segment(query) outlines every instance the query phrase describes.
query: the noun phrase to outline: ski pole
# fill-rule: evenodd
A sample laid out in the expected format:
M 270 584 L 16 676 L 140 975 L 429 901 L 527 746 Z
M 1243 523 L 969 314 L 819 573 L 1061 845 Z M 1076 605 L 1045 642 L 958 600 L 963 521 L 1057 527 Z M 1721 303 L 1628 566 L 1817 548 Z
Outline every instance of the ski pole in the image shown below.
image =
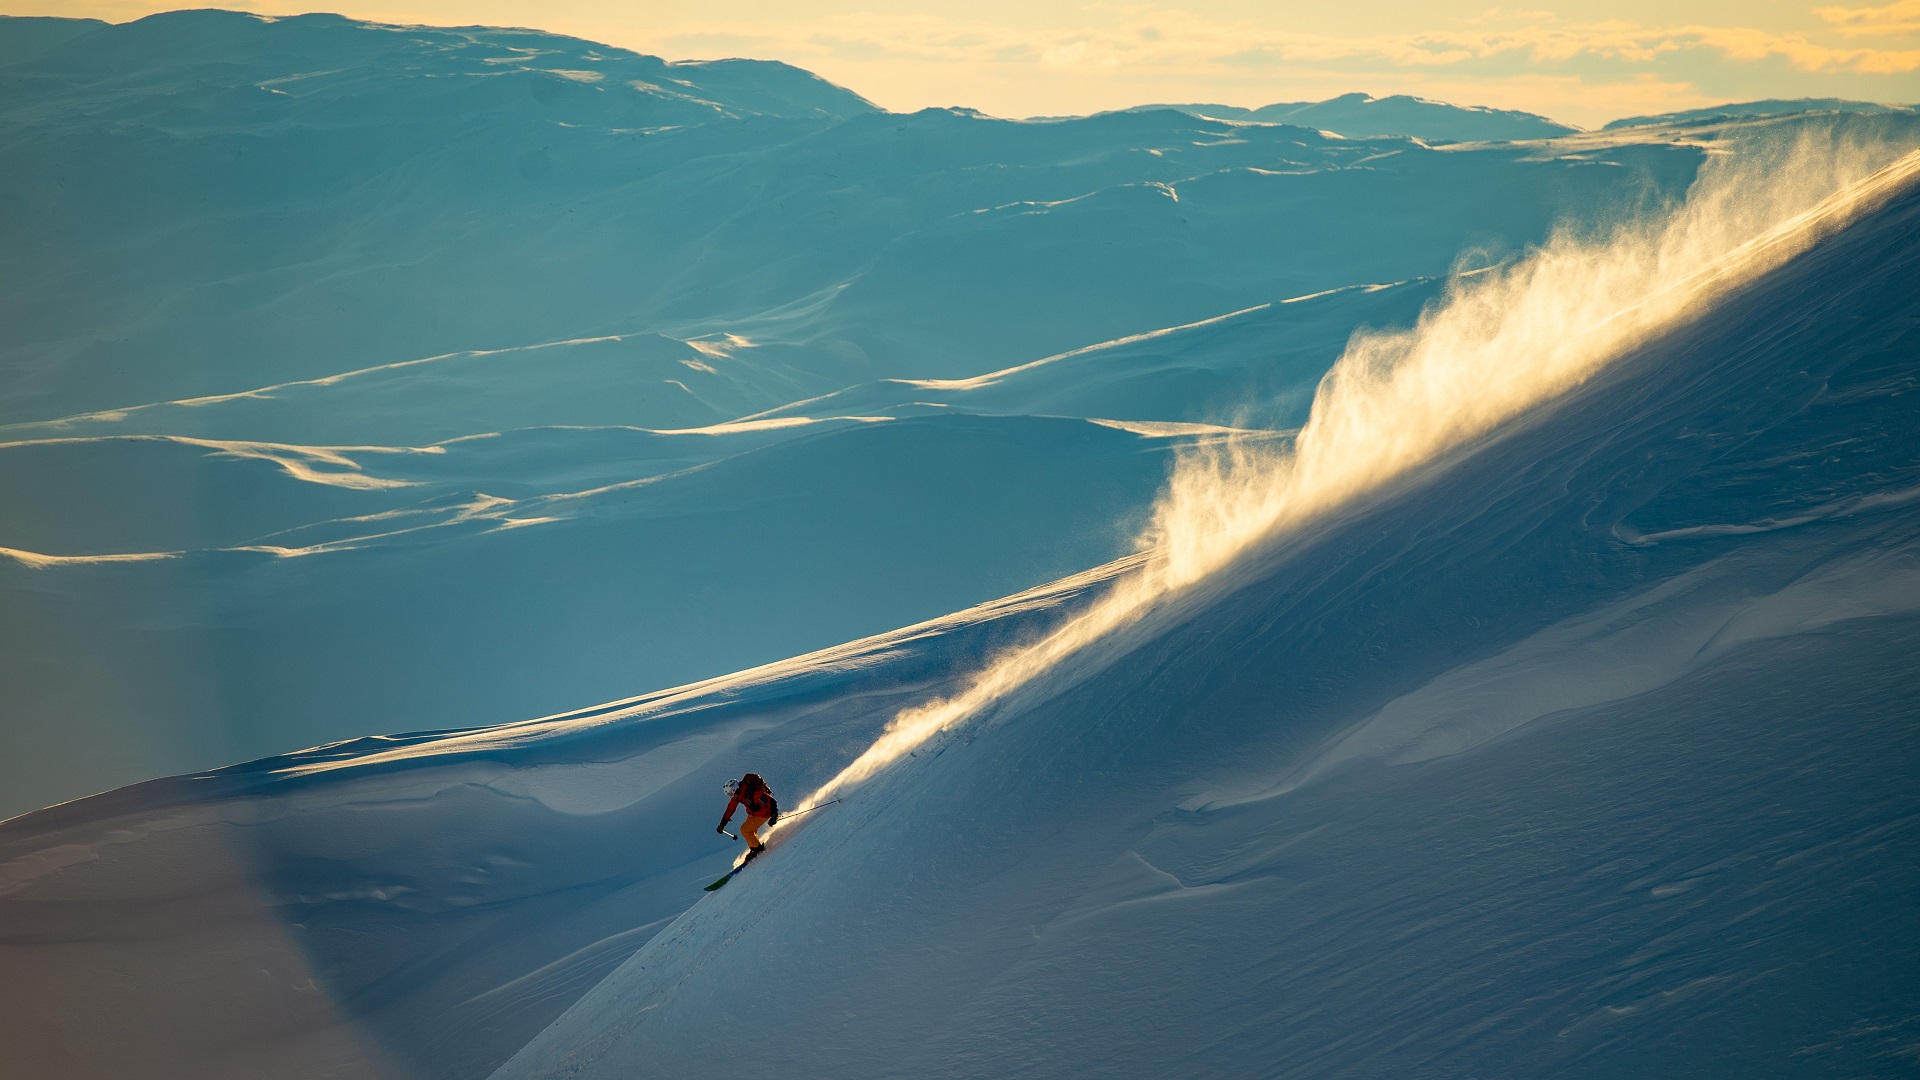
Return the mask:
M 841 799 L 835 799 L 782 817 L 783 821 L 809 813 L 815 810 L 841 802 Z

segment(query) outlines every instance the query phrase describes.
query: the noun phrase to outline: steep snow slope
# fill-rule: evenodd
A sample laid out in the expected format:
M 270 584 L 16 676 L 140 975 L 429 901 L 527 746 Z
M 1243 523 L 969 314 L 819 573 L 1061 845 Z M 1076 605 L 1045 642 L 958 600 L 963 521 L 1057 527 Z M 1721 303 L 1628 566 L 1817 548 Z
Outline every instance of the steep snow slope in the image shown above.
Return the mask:
M 1920 528 L 1914 378 L 1920 330 L 1920 187 L 1909 181 L 1896 202 L 1685 326 L 1630 353 L 1585 388 L 1426 477 L 1271 544 L 1138 627 L 1096 643 L 800 826 L 767 861 L 663 930 L 495 1076 L 680 1076 L 719 1052 L 750 1071 L 846 1075 L 1906 1076 L 1920 995 L 1916 917 L 1920 670 Z
M 563 1010 L 499 1075 L 680 1076 L 728 1067 L 788 1075 L 1900 1076 L 1908 1073 L 1915 985 L 1915 615 L 1920 612 L 1920 446 L 1914 438 L 1920 195 L 1910 186 L 1889 206 L 1610 366 L 1585 387 L 1375 497 L 1265 546 L 785 831 L 775 852 L 714 896 L 697 893 L 729 855 L 710 830 L 718 780 L 750 766 L 768 772 L 788 801 L 828 779 L 901 711 L 958 692 L 982 663 L 1092 604 L 1130 565 L 907 631 L 710 683 L 503 729 L 358 740 L 210 774 L 154 781 L 0 825 L 0 1019 L 16 1057 L 44 1076 L 479 1076 Z

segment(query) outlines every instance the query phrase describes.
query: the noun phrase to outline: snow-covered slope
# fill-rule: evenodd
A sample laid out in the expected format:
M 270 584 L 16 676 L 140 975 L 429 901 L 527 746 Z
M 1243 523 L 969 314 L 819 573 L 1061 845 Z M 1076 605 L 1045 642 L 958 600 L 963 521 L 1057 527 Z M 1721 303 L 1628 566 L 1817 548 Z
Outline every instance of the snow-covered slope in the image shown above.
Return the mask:
M 483 1077 L 690 903 L 733 854 L 710 830 L 718 781 L 740 754 L 779 762 L 783 798 L 827 779 L 900 709 L 922 702 L 993 654 L 1084 607 L 1125 563 L 927 624 L 739 675 L 529 723 L 469 732 L 429 732 L 354 740 L 201 775 L 155 780 L 0 824 L 0 1028 L 14 1065 L 51 1078 L 143 1074 L 158 1077 Z
M 17 375 L 0 388 L 0 423 L 234 392 L 446 354 L 651 332 L 683 339 L 726 332 L 796 346 L 792 360 L 834 389 L 859 376 L 969 376 L 1059 351 L 1327 288 L 1441 273 L 1464 245 L 1532 241 L 1558 216 L 1589 212 L 1648 180 L 1677 191 L 1697 158 L 1682 148 L 1631 163 L 1638 176 L 1506 149 L 1445 156 L 1404 140 L 1333 140 L 1302 128 L 1207 121 L 1167 110 L 1024 124 L 946 109 L 892 116 L 792 68 L 739 61 L 681 65 L 536 31 L 391 27 L 317 15 L 280 19 L 201 10 L 88 30 L 0 69 L 0 142 L 10 166 L 0 178 L 0 273 L 23 284 L 0 299 L 0 357 Z
M 1497 141 L 1550 138 L 1580 130 L 1531 113 L 1478 106 L 1462 106 L 1405 95 L 1376 98 L 1364 93 L 1350 93 L 1319 102 L 1277 103 L 1252 109 L 1204 104 L 1161 106 L 1221 119 L 1295 125 L 1330 131 L 1349 137 L 1412 136 L 1429 141 Z
M 380 26 L 323 14 L 276 19 L 223 11 L 180 11 L 88 30 L 0 68 L 0 136 L 8 162 L 0 213 L 12 289 L 6 302 L 7 420 L 217 393 L 473 348 L 531 345 L 589 335 L 570 332 L 614 320 L 636 282 L 611 279 L 616 268 L 649 261 L 659 275 L 688 254 L 666 250 L 648 226 L 608 235 L 581 200 L 608 188 L 636 184 L 691 157 L 794 138 L 874 108 L 855 95 L 785 65 L 740 61 L 679 65 L 584 41 L 531 31 Z
M 1282 431 L 1303 423 L 1317 384 L 1357 327 L 1385 328 L 1410 325 L 1439 289 L 1438 281 L 1418 280 L 1387 285 L 1356 286 L 1261 305 L 1203 321 L 1085 347 L 1004 370 L 958 380 L 894 379 L 862 384 L 765 412 L 763 418 L 892 414 L 947 410 L 992 414 L 1064 415 L 1163 424 L 1222 422 Z
M 966 692 L 978 670 L 1099 605 L 1152 564 L 1138 558 L 940 621 L 703 684 L 504 728 L 363 739 L 89 798 L 0 824 L 0 1037 L 36 1076 L 695 1076 L 716 1067 L 784 1076 L 1901 1076 L 1910 1073 L 1916 985 L 1916 645 L 1920 643 L 1919 191 L 1910 176 L 1885 203 L 1790 261 L 1631 347 L 1581 385 L 1277 536 L 1045 667 L 777 836 L 778 847 L 718 894 L 699 893 L 732 853 L 711 831 L 719 780 L 751 767 L 769 775 L 791 809 L 915 708 Z
M 1910 898 L 1920 882 L 1920 722 L 1920 453 L 1913 386 L 1920 341 L 1920 187 L 1910 176 L 1895 202 L 1703 316 L 1631 352 L 1595 381 L 1439 471 L 1266 546 L 1136 630 L 1099 640 L 802 825 L 768 860 L 661 932 L 494 1076 L 681 1076 L 723 1052 L 732 1067 L 793 1074 L 954 1076 L 1900 1076 L 1910 1074 L 1920 922 Z
M 733 669 L 743 658 L 771 660 L 959 609 L 1126 554 L 1167 468 L 1167 451 L 1195 433 L 1127 430 L 1070 418 L 932 416 L 777 427 L 782 442 L 754 447 L 757 431 L 658 435 L 624 429 L 534 430 L 403 453 L 345 448 L 315 462 L 306 448 L 170 441 L 97 440 L 0 446 L 0 488 L 49 521 L 35 539 L 64 543 L 68 562 L 18 555 L 0 564 L 10 601 L 0 615 L 15 723 L 0 728 L 11 811 L 24 811 L 123 780 L 201 768 L 366 733 L 499 722 Z M 649 460 L 690 442 L 729 457 L 703 466 Z M 620 476 L 581 476 L 590 453 Z
M 70 39 L 106 27 L 108 23 L 95 19 L 74 19 L 51 17 L 0 16 L 0 64 L 9 64 L 34 57 L 51 50 Z
M 1873 103 L 1834 98 L 1807 98 L 1790 100 L 1776 99 L 1735 103 L 1677 112 L 1617 119 L 1605 125 L 1604 130 L 1657 125 L 1702 123 L 1730 119 L 1817 113 L 1833 113 L 1857 115 L 1912 115 L 1917 110 L 1908 105 Z

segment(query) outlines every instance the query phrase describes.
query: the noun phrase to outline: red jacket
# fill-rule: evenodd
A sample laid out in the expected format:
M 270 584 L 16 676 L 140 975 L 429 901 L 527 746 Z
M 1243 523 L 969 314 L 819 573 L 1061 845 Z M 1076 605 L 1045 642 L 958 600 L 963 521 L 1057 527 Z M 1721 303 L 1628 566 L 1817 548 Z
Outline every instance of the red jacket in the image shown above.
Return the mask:
M 757 774 L 747 773 L 742 777 L 738 790 L 728 804 L 721 823 L 723 827 L 729 822 L 736 808 L 743 808 L 749 818 L 770 816 L 778 806 L 769 787 Z

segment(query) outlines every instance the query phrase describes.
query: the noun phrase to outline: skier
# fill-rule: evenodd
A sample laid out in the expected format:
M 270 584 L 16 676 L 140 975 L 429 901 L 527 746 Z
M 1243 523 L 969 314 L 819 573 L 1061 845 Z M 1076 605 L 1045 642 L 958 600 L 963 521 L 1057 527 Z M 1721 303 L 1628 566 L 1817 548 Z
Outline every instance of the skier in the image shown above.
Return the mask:
M 736 807 L 742 808 L 746 815 L 741 828 L 740 838 L 747 842 L 749 860 L 765 849 L 758 837 L 758 830 L 763 826 L 777 823 L 779 814 L 778 804 L 770 788 L 758 774 L 748 772 L 738 780 L 730 780 L 723 786 L 730 799 L 717 831 L 724 835 Z

